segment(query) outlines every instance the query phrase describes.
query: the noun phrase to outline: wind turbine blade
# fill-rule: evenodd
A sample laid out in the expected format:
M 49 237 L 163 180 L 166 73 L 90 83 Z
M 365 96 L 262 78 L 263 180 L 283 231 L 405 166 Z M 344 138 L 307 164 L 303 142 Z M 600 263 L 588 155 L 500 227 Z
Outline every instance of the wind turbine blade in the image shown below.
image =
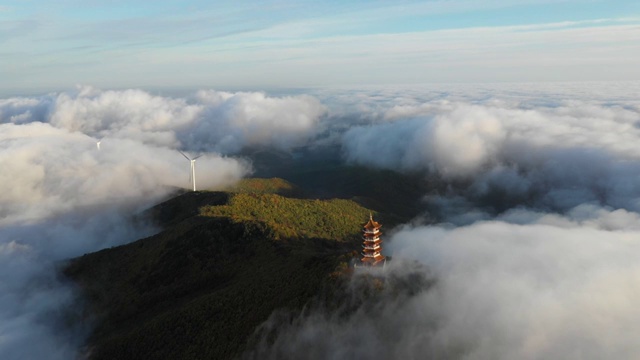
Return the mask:
M 200 154 L 202 155 L 199 155 L 193 158 L 192 160 L 195 160 L 203 156 L 205 154 Z
M 179 150 L 178 150 L 186 159 L 190 161 L 191 160 L 193 160 L 186 155 L 186 154 Z

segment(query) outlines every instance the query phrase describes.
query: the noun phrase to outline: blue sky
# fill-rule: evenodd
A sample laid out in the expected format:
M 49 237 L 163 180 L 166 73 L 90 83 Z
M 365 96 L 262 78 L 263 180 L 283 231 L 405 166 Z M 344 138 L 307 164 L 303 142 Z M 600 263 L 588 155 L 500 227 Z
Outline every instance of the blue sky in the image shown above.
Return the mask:
M 262 89 L 308 87 L 465 82 L 609 81 L 640 80 L 640 1 L 558 0 L 524 0 L 352 1 L 166 1 L 25 0 L 4 2 L 0 7 L 0 93 L 7 94 L 67 89 L 80 83 L 106 88 L 173 88 Z

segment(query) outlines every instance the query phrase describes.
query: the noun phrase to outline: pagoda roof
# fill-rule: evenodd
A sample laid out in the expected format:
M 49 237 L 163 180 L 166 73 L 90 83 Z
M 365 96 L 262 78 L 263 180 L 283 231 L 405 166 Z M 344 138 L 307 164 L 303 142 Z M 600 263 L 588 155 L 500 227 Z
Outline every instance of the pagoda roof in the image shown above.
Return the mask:
M 371 257 L 363 257 L 361 258 L 361 262 L 366 263 L 377 263 L 384 260 L 385 258 L 385 257 L 381 255 L 373 258 Z
M 382 225 L 372 219 L 372 214 L 370 214 L 370 218 L 369 220 L 364 226 L 365 229 L 376 229 L 381 227 Z

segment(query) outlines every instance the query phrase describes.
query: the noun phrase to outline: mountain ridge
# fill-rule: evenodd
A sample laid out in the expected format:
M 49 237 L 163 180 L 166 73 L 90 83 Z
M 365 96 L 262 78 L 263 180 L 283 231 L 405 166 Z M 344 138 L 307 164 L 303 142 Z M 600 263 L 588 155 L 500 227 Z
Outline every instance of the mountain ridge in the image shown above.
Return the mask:
M 256 328 L 277 309 L 300 309 L 324 287 L 329 286 L 357 253 L 360 227 L 371 211 L 350 200 L 326 200 L 291 198 L 277 194 L 284 189 L 296 192 L 281 179 L 252 181 L 269 191 L 256 192 L 249 187 L 223 192 L 186 192 L 155 206 L 144 213 L 163 229 L 155 235 L 124 245 L 91 253 L 69 261 L 63 273 L 80 285 L 88 304 L 86 314 L 98 324 L 89 339 L 90 359 L 194 359 L 205 358 L 228 359 L 237 357 L 246 349 L 246 342 Z M 277 226 L 282 218 L 299 220 L 288 225 L 294 232 L 284 232 Z M 285 202 L 280 209 L 273 206 Z M 331 229 L 330 235 L 321 229 Z

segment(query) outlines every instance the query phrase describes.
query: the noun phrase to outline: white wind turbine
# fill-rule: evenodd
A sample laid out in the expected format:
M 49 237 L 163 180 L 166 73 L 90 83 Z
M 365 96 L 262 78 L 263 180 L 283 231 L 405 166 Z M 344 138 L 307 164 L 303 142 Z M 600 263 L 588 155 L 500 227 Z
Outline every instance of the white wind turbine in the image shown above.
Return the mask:
M 195 163 L 196 159 L 197 159 L 203 155 L 199 155 L 193 158 L 193 159 L 189 157 L 184 153 L 182 151 L 178 150 L 186 159 L 190 161 L 190 166 L 191 164 L 190 171 L 190 181 L 192 184 L 192 186 L 194 193 L 196 190 L 195 167 Z
M 101 139 L 96 142 L 97 150 L 99 151 L 101 149 L 100 146 L 102 139 Z

